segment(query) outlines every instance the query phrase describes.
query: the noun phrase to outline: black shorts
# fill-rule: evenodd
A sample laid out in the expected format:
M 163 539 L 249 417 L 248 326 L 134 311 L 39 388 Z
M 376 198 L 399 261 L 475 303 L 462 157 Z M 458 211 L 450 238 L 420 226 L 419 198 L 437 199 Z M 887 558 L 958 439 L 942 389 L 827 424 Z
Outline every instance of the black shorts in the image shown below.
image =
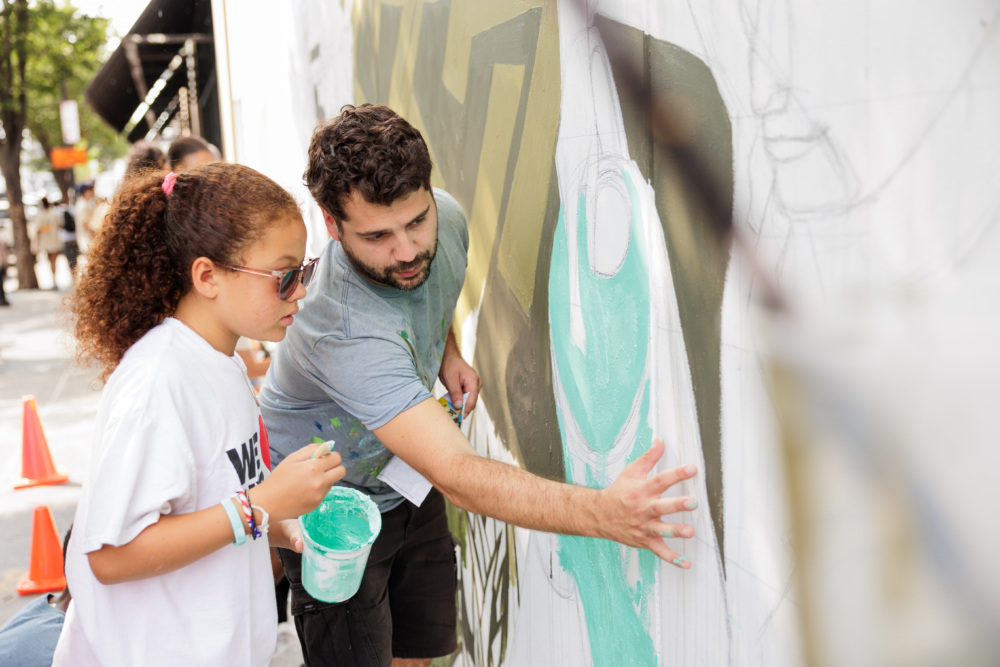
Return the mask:
M 311 597 L 301 584 L 301 555 L 287 549 L 277 549 L 290 584 L 291 609 L 306 665 L 312 667 L 388 667 L 393 657 L 419 659 L 449 655 L 457 649 L 457 617 L 456 606 L 457 572 L 454 540 L 449 531 L 443 495 L 433 488 L 419 508 L 407 501 L 382 515 L 382 529 L 372 547 L 360 589 L 351 599 L 340 603 L 326 603 Z

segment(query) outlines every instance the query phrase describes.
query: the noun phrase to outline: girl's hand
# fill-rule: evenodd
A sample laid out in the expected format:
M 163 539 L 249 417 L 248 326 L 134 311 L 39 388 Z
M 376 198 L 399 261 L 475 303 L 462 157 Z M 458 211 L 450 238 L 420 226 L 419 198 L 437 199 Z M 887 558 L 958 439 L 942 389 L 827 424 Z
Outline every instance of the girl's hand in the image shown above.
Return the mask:
M 270 545 L 272 546 L 290 549 L 298 553 L 302 552 L 304 548 L 304 543 L 298 521 L 295 519 L 286 519 L 278 522 L 270 527 L 268 535 Z
M 263 482 L 252 490 L 252 502 L 268 511 L 271 521 L 277 522 L 283 519 L 293 519 L 314 509 L 322 502 L 332 485 L 345 476 L 346 472 L 338 452 L 327 452 L 315 458 L 311 458 L 316 449 L 316 445 L 308 445 L 289 456 L 280 463 Z

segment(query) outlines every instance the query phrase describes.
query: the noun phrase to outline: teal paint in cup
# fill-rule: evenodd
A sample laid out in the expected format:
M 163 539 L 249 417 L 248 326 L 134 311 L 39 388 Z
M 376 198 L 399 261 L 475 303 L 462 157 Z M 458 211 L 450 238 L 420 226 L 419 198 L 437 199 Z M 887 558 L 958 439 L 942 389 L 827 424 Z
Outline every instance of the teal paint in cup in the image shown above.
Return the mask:
M 347 487 L 332 487 L 319 507 L 298 519 L 304 542 L 302 562 L 302 582 L 308 593 L 318 600 L 329 602 L 341 602 L 353 596 L 359 589 L 371 547 L 381 529 L 381 516 L 375 503 L 364 493 Z

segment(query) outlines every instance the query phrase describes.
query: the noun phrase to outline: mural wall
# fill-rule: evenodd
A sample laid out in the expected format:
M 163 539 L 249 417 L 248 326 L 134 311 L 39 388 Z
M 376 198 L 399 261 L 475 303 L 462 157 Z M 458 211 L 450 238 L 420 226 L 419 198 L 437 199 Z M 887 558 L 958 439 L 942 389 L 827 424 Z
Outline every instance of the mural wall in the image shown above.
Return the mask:
M 904 543 L 924 554 L 918 531 L 886 553 L 885 516 L 913 518 L 912 496 L 885 494 L 870 458 L 859 476 L 857 446 L 879 447 L 885 432 L 845 427 L 889 417 L 880 397 L 907 395 L 886 379 L 901 368 L 926 369 L 909 388 L 941 375 L 886 343 L 885 315 L 922 298 L 913 330 L 934 319 L 937 289 L 946 282 L 968 296 L 997 281 L 997 269 L 983 267 L 975 280 L 954 283 L 962 266 L 989 267 L 1000 203 L 998 152 L 983 156 L 982 144 L 1000 148 L 1000 51 L 994 2 L 910 3 L 853 0 L 818 9 L 809 3 L 634 1 L 304 0 L 284 9 L 258 1 L 214 3 L 228 65 L 234 158 L 262 170 L 298 193 L 310 221 L 314 249 L 327 240 L 319 213 L 300 184 L 310 130 L 346 102 L 388 103 L 423 131 L 434 161 L 433 184 L 453 193 L 470 217 L 469 269 L 456 316 L 463 353 L 483 377 L 482 398 L 470 422 L 470 440 L 481 453 L 571 483 L 603 488 L 657 436 L 668 445 L 661 469 L 692 461 L 703 471 L 678 492 L 696 496 L 701 508 L 684 517 L 697 531 L 693 540 L 666 540 L 694 566 L 685 572 L 646 553 L 598 540 L 534 533 L 457 511 L 451 518 L 461 546 L 460 665 L 702 665 L 891 664 L 902 656 L 940 657 L 966 641 L 979 624 L 940 624 L 938 616 L 975 608 L 998 620 L 997 595 L 971 605 L 932 583 L 954 572 L 920 560 L 886 607 L 880 576 Z M 664 140 L 700 156 L 715 197 L 708 208 L 678 161 L 656 146 Z M 672 108 L 671 136 L 658 136 L 633 82 Z M 711 210 L 731 211 L 739 244 L 713 234 Z M 809 442 L 843 443 L 808 459 L 791 455 L 803 432 Z M 795 432 L 776 417 L 788 412 L 826 415 Z M 923 360 L 951 345 L 927 339 L 906 353 Z M 967 432 L 964 441 L 978 456 L 986 453 L 986 429 Z M 942 613 L 897 617 L 899 599 Z M 941 428 L 959 419 L 943 407 L 925 412 Z M 928 625 L 941 629 L 932 640 L 898 639 Z M 764 293 L 783 297 L 781 316 L 759 304 Z M 775 389 L 777 376 L 793 378 L 791 400 Z M 978 384 L 977 402 L 1000 395 L 1000 388 Z M 811 399 L 831 396 L 872 399 L 864 404 Z M 964 531 L 958 542 L 989 550 Z M 944 56 L 924 49 L 931 42 L 947 44 Z M 815 370 L 816 358 L 844 363 Z M 844 357 L 844 337 L 857 342 Z

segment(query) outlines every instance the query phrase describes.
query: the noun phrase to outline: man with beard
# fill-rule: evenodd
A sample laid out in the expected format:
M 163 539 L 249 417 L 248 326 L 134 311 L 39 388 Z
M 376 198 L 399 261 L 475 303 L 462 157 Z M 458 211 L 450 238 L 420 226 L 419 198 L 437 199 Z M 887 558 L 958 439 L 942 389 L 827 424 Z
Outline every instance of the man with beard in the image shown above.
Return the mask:
M 543 479 L 517 467 L 480 457 L 431 394 L 437 377 L 465 415 L 476 405 L 481 382 L 474 369 L 461 357 L 450 323 L 464 281 L 469 241 L 465 215 L 454 197 L 430 184 L 432 162 L 420 133 L 388 107 L 368 105 L 344 107 L 338 117 L 317 127 L 311 141 L 305 181 L 321 209 L 331 238 L 321 257 L 316 276 L 296 320 L 275 354 L 260 395 L 274 465 L 305 442 L 334 440 L 348 473 L 340 483 L 367 493 L 382 513 L 382 530 L 372 547 L 359 592 L 347 602 L 327 603 L 312 598 L 301 585 L 301 555 L 279 549 L 291 587 L 293 615 L 307 665 L 429 665 L 431 659 L 456 650 L 456 561 L 445 510 L 445 497 L 458 507 L 531 529 L 611 539 L 632 547 L 647 548 L 684 569 L 691 565 L 665 545 L 663 536 L 692 537 L 692 527 L 663 521 L 666 515 L 696 507 L 690 497 L 660 497 L 670 486 L 695 474 L 694 466 L 682 466 L 646 478 L 664 450 L 658 441 L 603 491 Z M 387 466 L 416 469 L 433 487 L 384 481 Z

